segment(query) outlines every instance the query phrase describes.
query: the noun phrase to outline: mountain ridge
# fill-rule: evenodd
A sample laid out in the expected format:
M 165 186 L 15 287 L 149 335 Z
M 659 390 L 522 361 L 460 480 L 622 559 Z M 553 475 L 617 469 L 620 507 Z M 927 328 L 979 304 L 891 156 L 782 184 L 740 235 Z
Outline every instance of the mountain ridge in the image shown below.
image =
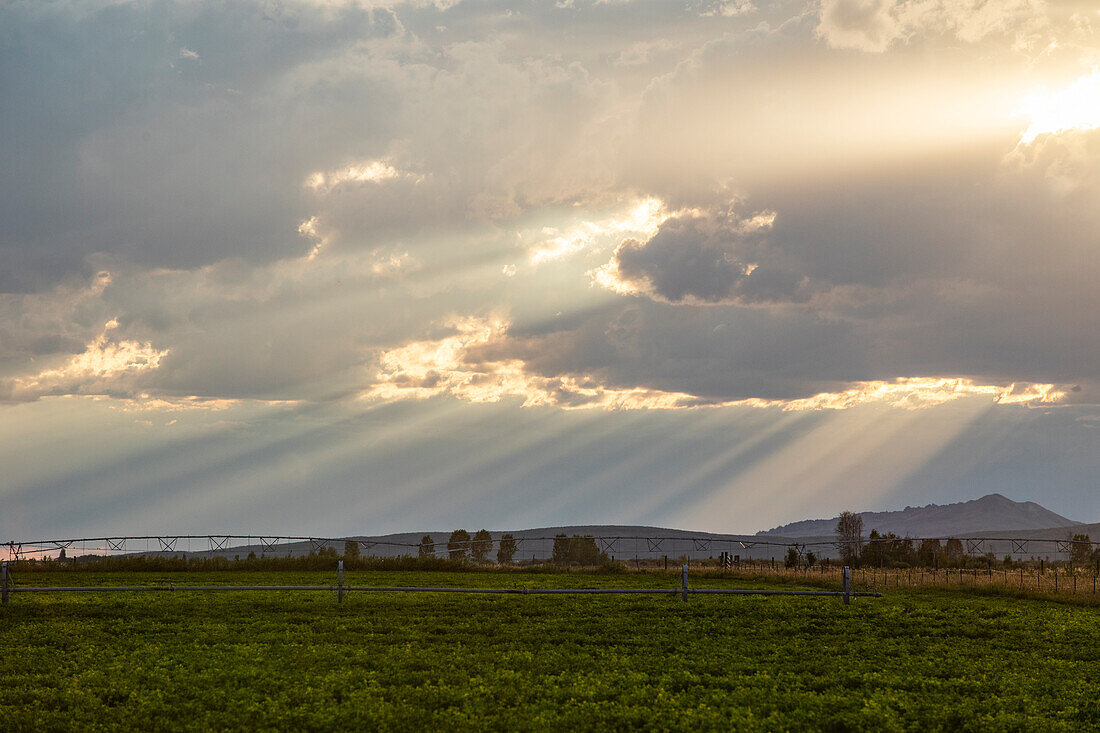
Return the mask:
M 1083 524 L 1055 513 L 1033 501 L 1017 502 L 994 492 L 974 500 L 943 505 L 931 504 L 918 507 L 907 506 L 904 510 L 877 512 L 856 512 L 863 520 L 864 533 L 868 533 L 873 529 L 883 533 L 892 532 L 899 535 L 930 537 L 967 533 L 1052 529 L 1079 526 Z M 832 535 L 839 517 L 829 519 L 810 519 L 787 524 L 755 533 L 759 537 L 799 537 Z

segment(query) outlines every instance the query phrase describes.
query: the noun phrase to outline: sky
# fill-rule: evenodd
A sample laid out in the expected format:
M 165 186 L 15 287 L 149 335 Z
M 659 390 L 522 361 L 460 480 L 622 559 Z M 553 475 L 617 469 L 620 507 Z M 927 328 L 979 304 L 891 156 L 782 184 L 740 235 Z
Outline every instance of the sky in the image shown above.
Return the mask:
M 12 0 L 0 9 L 0 539 L 175 533 L 350 535 L 453 528 L 515 529 L 566 524 L 639 524 L 719 532 L 752 532 L 807 518 L 969 500 L 994 491 L 1084 521 L 1100 521 L 1100 17 L 1092 0 L 575 0 L 547 1 L 149 0 Z

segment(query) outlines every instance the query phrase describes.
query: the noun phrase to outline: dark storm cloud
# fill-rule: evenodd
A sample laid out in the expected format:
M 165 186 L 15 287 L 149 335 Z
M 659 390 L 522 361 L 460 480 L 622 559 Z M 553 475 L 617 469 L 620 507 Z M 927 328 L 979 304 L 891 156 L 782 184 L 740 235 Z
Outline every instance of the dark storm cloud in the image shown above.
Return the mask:
M 874 372 L 865 364 L 866 354 L 851 324 L 803 311 L 790 311 L 780 315 L 764 309 L 727 306 L 673 306 L 645 299 L 589 311 L 581 320 L 554 329 L 515 324 L 504 339 L 468 353 L 470 361 L 522 359 L 530 373 L 550 377 L 564 374 L 591 375 L 600 383 L 615 388 L 638 386 L 661 391 L 692 394 L 712 403 L 751 398 L 791 399 L 841 388 L 850 380 L 872 378 Z
M 931 375 L 967 376 L 981 383 L 1050 382 L 1073 388 L 1066 401 L 1097 401 L 1100 357 L 1100 316 L 1093 304 L 1100 266 L 1088 243 L 1100 240 L 1100 216 L 1089 202 L 1100 193 L 1093 167 L 1100 131 L 1046 138 L 1031 148 L 1007 155 L 995 147 L 912 166 L 887 166 L 861 176 L 825 177 L 758 191 L 749 203 L 776 213 L 771 226 L 746 234 L 742 221 L 722 212 L 673 216 L 649 241 L 626 240 L 610 257 L 610 269 L 620 290 L 654 301 L 611 312 L 592 312 L 592 323 L 531 339 L 519 352 L 543 373 L 600 371 L 611 383 L 644 385 L 722 399 L 797 397 L 840 388 L 845 382 Z M 777 272 L 778 287 L 754 287 L 755 276 Z M 763 263 L 747 276 L 748 263 Z
M 771 225 L 771 215 L 759 215 L 760 221 L 744 221 L 727 214 L 710 217 L 694 215 L 674 216 L 663 223 L 657 233 L 649 241 L 626 240 L 615 251 L 612 262 L 615 273 L 624 286 L 670 303 L 738 303 L 805 302 L 809 297 L 808 285 L 799 273 L 785 270 L 775 259 L 769 247 L 767 232 Z

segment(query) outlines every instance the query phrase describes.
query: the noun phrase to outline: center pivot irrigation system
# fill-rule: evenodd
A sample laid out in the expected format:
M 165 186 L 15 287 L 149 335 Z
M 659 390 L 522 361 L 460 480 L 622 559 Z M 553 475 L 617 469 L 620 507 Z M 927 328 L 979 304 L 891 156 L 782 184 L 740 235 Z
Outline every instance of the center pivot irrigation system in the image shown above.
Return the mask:
M 693 588 L 688 585 L 688 564 L 682 565 L 681 584 L 679 588 L 511 588 L 424 587 L 420 586 L 357 586 L 344 584 L 344 564 L 342 560 L 337 563 L 336 585 L 243 586 L 236 585 L 193 586 L 189 585 L 107 586 L 16 586 L 7 561 L 2 562 L 2 578 L 0 584 L 3 605 L 9 605 L 11 595 L 19 593 L 95 592 L 200 591 L 335 591 L 339 603 L 346 592 L 411 592 L 513 595 L 608 595 L 612 594 L 679 595 L 687 603 L 689 595 L 744 595 L 841 597 L 846 606 L 853 597 L 882 597 L 880 592 L 852 592 L 849 568 L 845 566 L 842 573 L 843 584 L 842 591 L 828 591 L 749 589 Z
M 310 536 L 238 535 L 147 535 L 88 538 L 51 539 L 1 542 L 11 560 L 43 558 L 49 553 L 63 551 L 96 556 L 184 554 L 206 556 L 226 555 L 232 552 L 265 554 L 321 552 L 327 550 L 341 550 L 350 542 L 361 551 L 379 557 L 406 555 L 446 556 L 454 549 L 464 554 L 480 546 L 479 539 L 433 541 L 430 548 L 415 542 L 403 542 L 393 538 L 330 538 Z M 751 560 L 768 559 L 794 548 L 800 557 L 808 551 L 813 551 L 825 559 L 829 552 L 854 543 L 859 548 L 888 547 L 899 541 L 912 543 L 915 548 L 927 539 L 939 542 L 950 540 L 957 542 L 961 554 L 976 558 L 990 554 L 1024 557 L 1030 554 L 1049 559 L 1070 558 L 1076 549 L 1094 550 L 1100 547 L 1100 542 L 1069 538 L 1007 537 L 904 538 L 882 537 L 845 540 L 834 538 L 806 541 L 734 536 L 586 536 L 581 538 L 594 540 L 599 551 L 623 559 L 659 559 L 663 557 L 713 555 L 721 551 Z M 550 548 L 559 537 L 519 533 L 511 540 L 518 558 L 531 552 L 548 557 Z M 493 532 L 490 547 L 501 544 L 502 534 Z

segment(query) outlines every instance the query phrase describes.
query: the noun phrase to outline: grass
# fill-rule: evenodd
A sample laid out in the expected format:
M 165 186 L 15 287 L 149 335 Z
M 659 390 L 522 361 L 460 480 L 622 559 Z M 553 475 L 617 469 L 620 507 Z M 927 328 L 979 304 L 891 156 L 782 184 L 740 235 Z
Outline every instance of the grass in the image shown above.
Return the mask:
M 1100 609 L 1083 605 L 934 588 L 898 589 L 881 599 L 857 599 L 847 608 L 834 599 L 695 596 L 687 604 L 672 596 L 468 596 L 433 594 L 350 594 L 338 605 L 334 592 L 96 594 L 18 595 L 0 614 L 0 705 L 5 726 L 15 730 L 151 728 L 208 729 L 567 730 L 1079 730 L 1100 727 Z M 674 587 L 679 580 L 671 575 L 381 572 L 347 572 L 346 584 L 506 587 Z M 334 572 L 81 574 L 80 584 L 330 584 Z M 693 585 L 743 587 L 760 583 L 698 577 Z M 57 584 L 54 576 L 21 574 L 20 585 Z

